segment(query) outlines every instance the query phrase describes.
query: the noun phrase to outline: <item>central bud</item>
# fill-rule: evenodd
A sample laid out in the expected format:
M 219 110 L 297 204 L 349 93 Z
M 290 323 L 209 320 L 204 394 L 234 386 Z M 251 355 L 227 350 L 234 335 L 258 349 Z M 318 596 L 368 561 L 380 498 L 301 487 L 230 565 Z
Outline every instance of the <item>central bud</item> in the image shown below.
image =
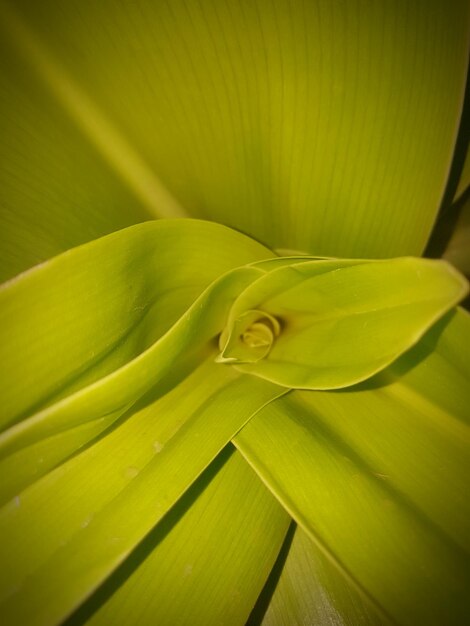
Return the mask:
M 261 310 L 249 310 L 230 322 L 220 335 L 219 346 L 221 352 L 216 361 L 222 363 L 254 363 L 266 357 L 271 349 L 273 344 L 281 329 L 279 321 L 273 316 Z

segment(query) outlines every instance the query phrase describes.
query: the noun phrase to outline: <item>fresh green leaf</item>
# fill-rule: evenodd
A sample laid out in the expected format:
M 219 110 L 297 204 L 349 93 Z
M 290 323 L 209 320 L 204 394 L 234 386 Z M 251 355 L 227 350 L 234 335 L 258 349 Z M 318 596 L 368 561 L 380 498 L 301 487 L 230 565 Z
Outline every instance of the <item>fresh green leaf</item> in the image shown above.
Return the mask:
M 461 313 L 430 332 L 427 337 L 382 375 L 361 386 L 338 392 L 296 392 L 261 411 L 235 439 L 236 444 L 250 463 L 291 514 L 349 581 L 367 593 L 385 613 L 400 624 L 462 624 L 469 609 L 467 588 L 470 583 L 467 482 L 470 465 L 468 425 L 458 418 L 468 405 L 468 349 L 470 330 L 468 315 Z M 434 391 L 422 396 L 422 384 Z
M 80 455 L 47 475 L 13 500 L 0 510 L 1 555 L 5 576 L 1 583 L 1 612 L 11 624 L 45 625 L 60 622 L 127 558 L 134 548 L 174 505 L 182 495 L 236 433 L 259 408 L 286 391 L 262 380 L 255 381 L 210 362 L 199 377 L 204 381 L 198 389 L 194 380 L 188 379 L 175 389 L 176 397 L 186 394 L 185 402 L 175 406 L 170 393 L 155 402 L 143 416 L 135 415 L 112 433 Z M 175 432 L 164 445 L 144 430 L 142 422 L 149 414 L 159 424 L 152 429 L 160 436 L 166 420 Z M 61 593 L 57 593 L 57 579 L 62 581 Z M 65 490 L 69 504 L 58 494 Z M 125 453 L 118 457 L 118 446 L 124 447 Z M 35 532 L 31 532 L 31 519 L 35 520 Z M 129 438 L 130 432 L 134 437 L 134 448 Z M 142 448 L 142 436 L 149 444 Z M 23 534 L 29 528 L 27 542 Z M 165 409 L 171 414 L 165 419 Z
M 118 2 L 81 0 L 10 0 L 0 17 L 3 36 L 4 94 L 1 104 L 3 172 L 0 181 L 2 191 L 0 261 L 3 276 L 11 275 L 57 252 L 166 210 L 160 187 L 191 215 L 234 226 L 274 247 L 292 248 L 330 256 L 384 257 L 422 253 L 444 191 L 461 113 L 468 58 L 469 8 L 467 0 L 421 0 L 411 3 L 378 3 L 366 11 L 359 0 L 346 3 L 257 0 L 241 5 L 225 0 L 190 0 Z
M 83 246 L 62 255 L 4 285 L 0 293 L 2 322 L 1 361 L 4 365 L 0 384 L 3 401 L 2 421 L 4 428 L 10 426 L 0 437 L 0 449 L 3 456 L 39 439 L 114 413 L 116 418 L 153 385 L 169 373 L 176 358 L 182 361 L 193 359 L 195 352 L 207 353 L 209 342 L 220 330 L 230 302 L 246 283 L 262 273 L 252 267 L 226 276 L 194 303 L 195 298 L 212 280 L 238 263 L 271 255 L 263 247 L 234 232 L 219 226 L 189 221 L 163 221 L 140 225 Z M 182 253 L 192 255 L 192 264 L 180 265 L 179 258 Z M 215 235 L 219 246 L 212 245 L 210 254 L 206 248 Z M 165 333 L 183 312 L 183 316 L 169 334 Z M 55 323 L 58 315 L 62 323 Z
M 244 624 L 271 569 L 291 519 L 263 485 L 238 453 L 229 457 L 224 453 L 207 471 L 214 473 L 212 467 L 224 464 L 196 500 L 188 502 L 187 496 L 180 502 L 130 558 L 118 580 L 110 580 L 89 605 L 89 611 L 99 608 L 86 623 L 92 626 L 124 623 L 128 626 L 157 623 L 161 626 L 205 626 L 218 623 L 231 624 Z M 201 478 L 189 493 L 199 486 Z
M 441 336 L 442 328 L 433 329 L 420 349 L 438 342 L 432 354 L 419 366 L 406 373 L 401 370 L 411 364 L 415 355 L 406 355 L 374 381 L 370 381 L 371 389 L 351 389 L 349 393 L 300 395 L 326 429 L 332 429 L 341 441 L 356 452 L 385 482 L 410 499 L 416 507 L 465 551 L 470 552 L 470 535 L 468 525 L 470 504 L 465 496 L 470 468 L 470 435 L 468 417 L 470 358 L 469 347 L 470 325 L 465 314 L 459 314 L 450 322 Z M 445 352 L 451 344 L 462 344 L 457 353 L 459 360 L 446 356 Z M 425 393 L 415 382 L 419 372 L 426 380 Z M 436 383 L 432 394 L 429 389 L 435 379 Z
M 273 594 L 260 625 L 265 626 L 374 626 L 391 623 L 376 612 L 371 604 L 347 580 L 335 566 L 301 528 L 297 527 L 289 548 L 289 552 Z
M 422 252 L 446 186 L 461 111 L 468 60 L 470 6 L 464 0 L 381 3 L 366 8 L 357 0 L 347 3 L 257 0 L 247 3 L 207 0 L 117 2 L 0 0 L 0 133 L 0 279 L 7 278 L 68 248 L 150 217 L 192 215 L 224 222 L 276 248 L 309 251 L 326 256 L 383 257 Z M 181 229 L 170 224 L 160 239 L 147 225 L 90 248 L 71 251 L 7 285 L 1 341 L 4 409 L 1 496 L 10 502 L 0 511 L 4 618 L 15 624 L 61 622 L 81 601 L 85 620 L 88 594 L 106 601 L 94 615 L 97 622 L 243 623 L 279 548 L 287 517 L 260 486 L 256 490 L 238 456 L 226 461 L 232 477 L 218 494 L 210 490 L 224 473 L 212 459 L 241 426 L 280 390 L 270 383 L 213 362 L 216 341 L 235 298 L 264 274 L 295 263 L 297 274 L 311 259 L 266 260 L 272 253 L 240 235 L 188 221 Z M 356 599 L 363 593 L 400 623 L 461 624 L 469 613 L 464 591 L 468 583 L 465 477 L 468 472 L 468 322 L 461 313 L 447 316 L 384 373 L 348 391 L 297 392 L 256 414 L 244 433 L 259 433 L 243 453 L 313 541 L 295 542 L 284 574 L 295 571 L 297 607 L 314 592 L 323 598 L 313 611 L 294 610 L 293 619 L 310 619 L 330 602 L 334 610 L 319 619 L 368 619 Z M 285 330 L 273 314 L 251 307 L 233 321 L 261 366 L 269 363 L 273 348 L 285 340 Z M 444 296 L 441 303 L 400 320 L 409 340 L 392 345 L 391 361 L 409 347 L 455 301 Z M 185 577 L 186 555 L 191 555 L 197 580 Z M 225 531 L 224 523 L 232 510 L 239 524 Z M 262 535 L 247 559 L 247 547 L 256 533 Z M 315 568 L 321 550 L 327 565 Z M 344 354 L 345 342 L 336 342 L 337 354 Z M 182 608 L 170 596 L 177 589 Z M 167 239 L 163 263 L 161 239 Z
M 104 431 L 117 419 L 117 415 L 112 414 L 100 419 L 93 420 L 42 439 L 0 460 L 0 506 L 14 497 L 30 484 L 49 472 L 84 446 L 97 437 Z
M 468 289 L 465 279 L 449 265 L 439 261 L 406 258 L 377 262 L 343 261 L 314 261 L 281 268 L 261 277 L 246 288 L 232 305 L 225 331 L 221 337 L 221 361 L 232 364 L 242 372 L 253 374 L 291 388 L 328 389 L 348 386 L 365 379 L 384 368 L 419 340 L 426 330 L 463 297 Z
M 470 240 L 470 192 L 467 198 L 463 201 L 459 216 L 452 236 L 443 255 L 446 260 L 451 263 L 467 276 L 470 276 L 470 248 L 469 244 Z

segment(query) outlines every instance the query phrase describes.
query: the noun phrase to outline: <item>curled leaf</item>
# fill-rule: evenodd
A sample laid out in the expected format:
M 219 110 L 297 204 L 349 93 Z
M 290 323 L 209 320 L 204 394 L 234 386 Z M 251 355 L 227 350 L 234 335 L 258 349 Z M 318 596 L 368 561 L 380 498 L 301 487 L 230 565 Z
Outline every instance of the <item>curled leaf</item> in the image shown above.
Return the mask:
M 417 342 L 425 331 L 461 299 L 467 292 L 467 281 L 447 263 L 413 258 L 402 258 L 388 261 L 315 260 L 279 268 L 263 276 L 248 286 L 235 301 L 230 311 L 227 324 L 220 338 L 221 352 L 218 361 L 232 364 L 240 370 L 290 388 L 327 389 L 346 387 L 366 379 L 387 366 Z

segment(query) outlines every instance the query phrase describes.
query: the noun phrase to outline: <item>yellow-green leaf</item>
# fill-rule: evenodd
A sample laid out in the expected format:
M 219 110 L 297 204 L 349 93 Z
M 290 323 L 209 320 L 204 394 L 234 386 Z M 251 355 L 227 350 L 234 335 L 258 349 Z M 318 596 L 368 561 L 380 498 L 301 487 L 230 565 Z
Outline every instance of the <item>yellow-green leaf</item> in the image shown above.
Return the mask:
M 226 327 L 220 341 L 221 353 L 219 360 L 232 365 L 243 372 L 253 374 L 290 388 L 325 389 L 344 387 L 365 379 L 384 368 L 418 341 L 425 331 L 461 299 L 468 291 L 466 280 L 445 262 L 405 258 L 378 262 L 342 261 L 313 261 L 280 268 L 263 276 L 249 285 L 236 300 L 231 308 Z
M 335 392 L 296 392 L 261 411 L 234 440 L 249 462 L 302 527 L 335 564 L 344 577 L 368 595 L 384 613 L 400 624 L 462 624 L 470 608 L 467 590 L 470 583 L 467 478 L 470 468 L 468 419 L 469 381 L 469 315 L 461 313 L 432 330 L 417 346 L 383 374 L 365 384 Z
M 168 215 L 176 205 L 194 217 L 210 219 L 236 227 L 272 246 L 334 256 L 383 257 L 422 253 L 445 188 L 461 112 L 468 60 L 469 6 L 465 0 L 417 0 L 413 3 L 379 2 L 365 10 L 361 0 L 304 2 L 292 0 L 258 0 L 240 4 L 225 0 L 190 0 L 118 2 L 114 1 L 4 0 L 0 17 L 3 36 L 4 95 L 1 102 L 2 148 L 0 247 L 2 276 L 8 276 L 62 250 L 152 215 Z

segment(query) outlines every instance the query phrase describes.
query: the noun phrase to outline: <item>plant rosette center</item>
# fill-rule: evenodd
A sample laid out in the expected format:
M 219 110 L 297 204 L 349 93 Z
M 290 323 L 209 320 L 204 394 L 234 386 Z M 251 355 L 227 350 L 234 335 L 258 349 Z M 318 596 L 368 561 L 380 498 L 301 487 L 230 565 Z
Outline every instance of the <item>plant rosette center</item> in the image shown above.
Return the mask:
M 221 353 L 217 358 L 217 362 L 224 363 L 254 363 L 266 357 L 269 353 L 276 339 L 281 331 L 281 325 L 277 318 L 261 310 L 249 310 L 241 315 L 228 327 L 220 334 L 219 346 Z
M 321 390 L 342 388 L 364 381 L 389 365 L 417 342 L 429 328 L 468 292 L 466 279 L 445 262 L 411 258 L 402 258 L 375 261 L 338 259 L 320 260 L 307 257 L 303 259 L 278 259 L 260 267 L 264 273 L 243 288 L 233 302 L 219 339 L 218 363 L 231 365 L 241 372 L 257 376 L 291 389 L 312 389 Z

